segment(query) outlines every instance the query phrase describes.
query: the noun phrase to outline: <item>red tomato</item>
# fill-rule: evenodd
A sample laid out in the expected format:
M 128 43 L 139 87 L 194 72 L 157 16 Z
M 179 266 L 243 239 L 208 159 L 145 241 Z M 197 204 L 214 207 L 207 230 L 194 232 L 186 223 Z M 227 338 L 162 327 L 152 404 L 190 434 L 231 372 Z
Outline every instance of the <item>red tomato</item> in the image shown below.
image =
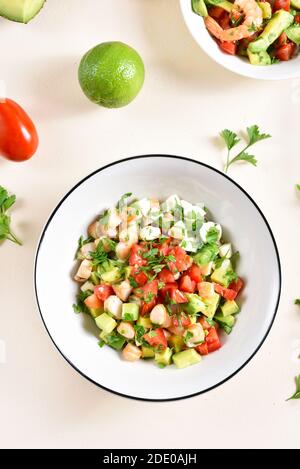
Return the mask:
M 283 32 L 279 37 L 276 42 L 276 47 L 279 47 L 287 43 L 288 41 L 288 40 L 287 36 L 285 32 Z
M 179 283 L 179 289 L 184 292 L 190 293 L 194 293 L 197 285 L 195 281 L 191 279 L 192 278 L 188 275 L 184 275 L 180 278 Z
M 95 286 L 94 291 L 95 294 L 99 300 L 104 302 L 106 299 L 114 293 L 112 287 L 109 285 L 101 284 L 97 286 Z
M 204 343 L 199 345 L 194 349 L 201 355 L 204 356 L 209 354 L 208 346 L 207 343 Z
M 221 347 L 221 345 L 219 337 L 217 332 L 215 328 L 213 328 L 215 327 L 211 328 L 206 338 L 206 343 L 208 347 L 208 352 L 210 353 L 220 349 Z
M 155 298 L 149 302 L 143 302 L 140 309 L 140 314 L 141 316 L 145 316 L 150 313 L 155 306 L 156 306 L 157 302 L 156 298 Z
M 129 264 L 132 266 L 145 266 L 147 263 L 146 259 L 145 259 L 142 257 L 144 252 L 146 252 L 146 248 L 143 246 L 138 245 L 134 245 L 131 250 L 131 253 L 129 259 Z
M 300 24 L 300 14 L 297 14 L 295 17 L 295 22 L 296 24 Z
M 221 285 L 214 283 L 214 288 L 216 293 L 220 294 L 222 297 L 229 301 L 235 300 L 238 294 L 235 290 L 223 287 Z
M 222 17 L 218 20 L 218 22 L 222 28 L 222 29 L 226 30 L 230 28 L 231 28 L 231 22 L 229 13 L 225 12 Z
M 275 52 L 275 56 L 278 60 L 283 61 L 287 61 L 291 59 L 295 53 L 297 49 L 297 48 L 296 44 L 292 43 L 288 43 L 278 48 Z
M 186 296 L 182 292 L 177 289 L 173 289 L 171 292 L 171 297 L 172 301 L 173 301 L 178 304 L 183 304 L 188 302 L 188 300 Z
M 218 41 L 219 46 L 221 50 L 231 55 L 236 55 L 237 51 L 237 43 L 233 41 Z
M 220 7 L 214 6 L 216 7 L 213 7 L 209 8 L 209 15 L 216 20 L 218 20 L 222 17 L 224 13 L 224 9 Z
M 21 107 L 15 102 L 9 99 L 2 101 L 0 99 L 0 154 L 7 159 L 17 162 L 25 161 L 31 158 L 37 150 L 39 141 L 36 129 L 31 119 Z
M 201 282 L 202 280 L 201 270 L 200 267 L 195 264 L 194 264 L 187 270 L 187 274 L 191 277 L 190 278 L 197 283 Z
M 175 273 L 179 271 L 180 272 L 187 270 L 191 265 L 192 263 L 191 257 L 187 254 L 185 250 L 178 246 L 170 250 L 169 254 L 171 257 L 171 255 L 175 258 L 175 262 L 171 262 L 167 265 L 171 271 Z
M 199 318 L 198 322 L 202 325 L 203 329 L 208 331 L 212 328 L 211 327 L 207 321 L 205 317 L 200 317 L 202 318 Z
M 148 279 L 148 277 L 146 273 L 142 271 L 141 271 L 139 267 L 131 267 L 131 277 L 135 280 L 138 285 L 139 286 L 143 286 L 147 283 Z
M 163 349 L 167 348 L 167 340 L 164 333 L 163 329 L 158 328 L 144 335 L 143 338 L 148 342 L 150 346 L 155 347 L 153 348 Z
M 103 302 L 99 300 L 99 298 L 94 294 L 86 298 L 84 302 L 87 307 L 91 309 L 101 309 L 103 306 Z
M 288 11 L 290 11 L 291 5 L 291 1 L 289 0 L 275 0 L 274 3 L 273 8 L 273 12 L 274 12 L 281 9 Z
M 229 285 L 229 289 L 233 290 L 237 292 L 238 295 L 243 288 L 244 286 L 244 283 L 242 279 L 240 278 L 238 278 L 238 280 L 233 282 Z
M 158 274 L 158 277 L 159 281 L 164 283 L 166 284 L 175 282 L 175 279 L 173 274 L 169 269 L 165 268 Z
M 164 242 L 164 243 L 158 246 L 157 247 L 161 255 L 166 256 L 167 256 L 170 250 L 170 248 L 168 244 L 168 242 Z
M 191 323 L 190 319 L 186 314 L 182 313 L 181 312 L 180 316 L 172 316 L 171 321 L 172 319 L 172 323 L 171 327 L 176 327 L 180 326 L 185 328 L 192 324 Z
M 134 290 L 136 296 L 137 296 L 143 300 L 150 303 L 150 302 L 153 298 L 150 297 L 156 297 L 158 293 L 158 282 L 157 280 L 153 280 L 145 285 Z

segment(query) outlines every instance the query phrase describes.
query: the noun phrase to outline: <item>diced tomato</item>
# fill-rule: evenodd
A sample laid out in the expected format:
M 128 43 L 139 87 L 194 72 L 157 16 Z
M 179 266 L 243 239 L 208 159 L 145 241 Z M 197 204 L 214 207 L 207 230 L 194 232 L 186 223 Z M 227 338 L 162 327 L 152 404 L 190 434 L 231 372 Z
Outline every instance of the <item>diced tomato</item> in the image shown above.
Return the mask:
M 210 8 L 209 9 L 209 15 L 216 20 L 218 20 L 222 17 L 224 13 L 224 9 L 220 7 L 215 6 Z
M 169 269 L 165 268 L 158 274 L 158 277 L 159 281 L 164 283 L 166 284 L 175 282 L 175 279 L 173 274 Z
M 149 314 L 156 305 L 157 303 L 157 299 L 155 298 L 149 302 L 143 302 L 140 309 L 140 314 L 141 316 L 145 316 Z
M 215 292 L 219 294 L 228 301 L 232 301 L 235 300 L 238 294 L 235 290 L 223 287 L 221 285 L 214 283 L 214 286 Z
M 222 29 L 226 30 L 230 28 L 231 28 L 231 22 L 229 13 L 225 12 L 224 12 L 223 16 L 218 20 L 218 22 L 222 28 Z
M 150 297 L 156 297 L 158 293 L 158 281 L 156 280 L 152 280 L 154 281 L 149 282 L 145 285 L 134 290 L 135 295 L 142 299 L 143 300 L 150 303 L 150 302 L 153 298 Z
M 143 286 L 147 283 L 148 279 L 148 277 L 146 273 L 140 270 L 140 267 L 131 267 L 131 276 L 139 286 Z
M 202 280 L 201 268 L 198 265 L 194 264 L 187 270 L 187 274 L 191 277 L 190 278 L 197 283 L 201 282 Z
M 229 285 L 229 289 L 233 290 L 237 292 L 238 295 L 243 288 L 244 286 L 244 283 L 242 279 L 241 278 L 237 278 L 239 279 L 233 282 Z
M 163 349 L 167 348 L 167 342 L 163 329 L 158 328 L 158 329 L 153 330 L 143 336 L 144 340 L 146 340 L 149 344 L 152 347 L 160 349 Z
M 208 352 L 210 353 L 220 349 L 221 347 L 221 343 L 217 332 L 215 327 L 211 328 L 206 338 L 206 343 L 208 347 Z
M 275 56 L 278 60 L 283 61 L 287 61 L 291 59 L 294 55 L 296 53 L 297 47 L 295 43 L 290 42 L 276 49 L 275 54 Z
M 233 41 L 218 41 L 218 42 L 220 49 L 228 54 L 232 55 L 236 55 L 237 53 L 237 43 Z
M 284 31 L 279 37 L 276 42 L 275 47 L 279 47 L 287 43 L 288 42 L 288 38 L 286 33 Z
M 100 285 L 95 286 L 94 291 L 95 294 L 99 300 L 104 302 L 107 298 L 113 294 L 114 294 L 112 287 L 109 285 L 104 284 L 100 284 Z
M 275 12 L 281 9 L 288 11 L 290 11 L 291 5 L 291 1 L 289 0 L 275 0 L 274 3 L 273 8 L 273 12 Z
M 162 243 L 163 244 L 157 246 L 157 248 L 159 251 L 161 255 L 166 256 L 167 256 L 170 250 L 170 248 L 167 242 L 166 242 Z
M 102 309 L 103 307 L 103 301 L 100 300 L 95 294 L 92 295 L 86 298 L 84 302 L 87 307 L 91 309 Z
M 173 301 L 178 304 L 183 304 L 188 302 L 188 300 L 186 296 L 182 292 L 177 289 L 173 289 L 171 292 L 171 297 L 172 301 Z
M 178 289 L 178 285 L 177 282 L 171 282 L 173 283 L 169 283 L 165 284 L 165 286 L 159 290 L 159 293 L 162 298 L 165 302 L 165 299 L 166 301 L 168 294 L 170 298 L 171 296 L 171 291 L 174 289 Z
M 208 323 L 206 318 L 204 317 L 200 317 L 198 321 L 202 326 L 205 331 L 206 329 L 208 332 L 211 328 L 210 324 Z
M 171 271 L 175 273 L 177 272 L 181 272 L 187 270 L 191 266 L 192 262 L 191 256 L 187 255 L 187 254 L 185 250 L 178 246 L 170 250 L 169 254 L 171 257 L 171 255 L 175 258 L 175 262 L 171 262 L 167 265 Z
M 184 292 L 190 293 L 194 293 L 196 289 L 196 285 L 197 285 L 195 281 L 193 281 L 189 275 L 184 275 L 180 278 L 179 283 L 179 289 Z
M 134 245 L 131 250 L 131 253 L 129 259 L 129 264 L 132 266 L 145 266 L 147 263 L 146 259 L 143 258 L 143 252 L 144 254 L 146 252 L 146 248 L 144 246 L 138 245 Z
M 171 321 L 172 319 L 172 326 L 176 327 L 181 326 L 185 328 L 192 324 L 191 323 L 190 319 L 186 314 L 182 313 L 180 315 L 176 316 L 177 315 L 172 316 Z
M 203 344 L 198 345 L 195 349 L 200 355 L 205 356 L 209 354 L 208 346 L 207 343 L 203 343 Z
M 295 22 L 296 24 L 300 24 L 300 14 L 297 14 L 295 17 Z

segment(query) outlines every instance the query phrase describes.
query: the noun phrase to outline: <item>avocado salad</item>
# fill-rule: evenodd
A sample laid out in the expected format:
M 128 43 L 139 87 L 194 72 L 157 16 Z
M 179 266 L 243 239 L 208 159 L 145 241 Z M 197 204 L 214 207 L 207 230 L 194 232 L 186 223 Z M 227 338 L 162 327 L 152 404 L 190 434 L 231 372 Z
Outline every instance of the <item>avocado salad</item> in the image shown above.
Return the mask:
M 300 42 L 300 0 L 263 0 L 259 1 L 249 0 L 224 1 L 220 0 L 192 0 L 192 8 L 195 13 L 203 17 L 207 29 L 216 41 L 223 52 L 232 55 L 236 55 L 247 58 L 251 64 L 266 66 L 283 61 L 287 61 L 298 55 Z
M 154 359 L 158 366 L 162 368 L 173 363 L 180 369 L 201 362 L 201 357 L 221 349 L 220 331 L 230 334 L 236 322 L 236 317 L 240 310 L 236 300 L 243 287 L 243 282 L 236 273 L 235 268 L 238 253 L 233 254 L 232 244 L 223 242 L 221 225 L 208 220 L 208 213 L 203 204 L 193 204 L 172 195 L 162 202 L 156 199 L 146 198 L 139 199 L 133 198 L 131 193 L 126 193 L 115 206 L 107 210 L 88 227 L 88 238 L 80 237 L 76 258 L 80 263 L 74 280 L 80 284 L 77 302 L 73 307 L 75 312 L 90 314 L 100 331 L 100 346 L 106 345 L 120 352 L 125 360 L 133 362 L 142 359 Z

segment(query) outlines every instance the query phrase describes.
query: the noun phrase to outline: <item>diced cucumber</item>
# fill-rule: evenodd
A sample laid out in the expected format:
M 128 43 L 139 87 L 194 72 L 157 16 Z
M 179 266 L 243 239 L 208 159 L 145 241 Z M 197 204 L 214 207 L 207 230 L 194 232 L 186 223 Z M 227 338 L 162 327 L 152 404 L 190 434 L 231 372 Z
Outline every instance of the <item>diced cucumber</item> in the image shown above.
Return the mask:
M 103 330 L 106 334 L 110 334 L 116 327 L 117 326 L 117 322 L 111 317 L 106 313 L 104 313 L 97 317 L 96 317 L 95 321 L 98 328 Z
M 206 306 L 198 294 L 189 294 L 187 293 L 186 295 L 188 299 L 188 303 L 187 303 L 183 305 L 184 311 L 191 315 L 194 315 L 200 312 L 204 313 L 205 309 L 206 311 Z
M 288 38 L 292 41 L 298 45 L 300 45 L 300 25 L 297 25 L 295 24 L 286 29 L 285 33 L 286 33 Z
M 181 369 L 185 368 L 198 363 L 202 360 L 200 355 L 193 349 L 188 349 L 190 350 L 185 350 L 180 352 L 173 355 L 173 361 L 176 366 Z
M 144 317 L 140 316 L 137 321 L 137 325 L 144 327 L 144 329 L 150 329 L 152 328 L 152 324 L 149 317 Z
M 185 347 L 184 341 L 182 337 L 180 336 L 172 335 L 168 341 L 169 345 L 173 348 L 175 353 L 178 353 L 184 349 Z
M 207 317 L 211 319 L 214 317 L 216 312 L 221 298 L 219 294 L 215 293 L 214 294 L 212 297 L 205 299 L 203 299 L 203 301 L 206 307 L 204 311 L 201 312 Z
M 167 347 L 166 349 L 160 352 L 156 352 L 155 355 L 155 360 L 157 364 L 163 366 L 167 366 L 171 364 L 172 352 L 172 350 L 171 349 Z
M 101 277 L 102 281 L 106 283 L 111 284 L 118 282 L 121 278 L 121 273 L 119 268 L 117 267 L 113 267 L 107 271 L 101 273 Z
M 212 273 L 211 278 L 212 281 L 221 285 L 227 288 L 231 282 L 232 279 L 233 269 L 231 262 L 229 259 L 225 259 L 227 260 L 224 260 L 220 267 L 219 267 Z
M 221 307 L 222 313 L 224 317 L 229 317 L 227 316 L 235 315 L 239 313 L 240 309 L 236 302 L 234 301 L 226 301 Z
M 226 317 L 221 314 L 217 314 L 214 319 L 221 325 L 225 325 L 230 328 L 232 329 L 235 324 L 235 317 L 231 315 Z
M 92 308 L 88 308 L 88 310 L 91 316 L 95 319 L 101 315 L 104 311 L 104 310 L 100 308 L 96 309 Z
M 126 339 L 119 334 L 115 333 L 117 334 L 108 334 L 106 337 L 106 341 L 109 346 L 116 350 L 121 350 L 126 342 Z
M 134 322 L 132 321 L 137 321 L 139 316 L 139 306 L 135 303 L 126 303 L 122 305 L 122 319 L 125 321 Z

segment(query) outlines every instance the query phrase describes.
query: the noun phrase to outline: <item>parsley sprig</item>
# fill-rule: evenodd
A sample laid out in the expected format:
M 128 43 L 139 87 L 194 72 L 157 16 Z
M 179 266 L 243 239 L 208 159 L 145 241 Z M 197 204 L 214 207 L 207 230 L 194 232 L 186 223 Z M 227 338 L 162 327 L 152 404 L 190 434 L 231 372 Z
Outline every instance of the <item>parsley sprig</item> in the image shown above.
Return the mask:
M 300 299 L 296 299 L 295 301 L 295 305 L 299 305 L 300 307 Z
M 243 161 L 252 164 L 253 166 L 257 166 L 257 161 L 254 155 L 249 154 L 247 150 L 255 144 L 261 141 L 272 137 L 268 134 L 261 133 L 257 125 L 252 126 L 247 128 L 247 144 L 244 149 L 238 153 L 235 157 L 231 158 L 231 151 L 237 144 L 241 142 L 241 138 L 234 132 L 227 129 L 223 130 L 220 134 L 226 145 L 228 150 L 226 163 L 224 167 L 224 172 L 227 173 L 231 165 L 240 161 Z
M 10 228 L 11 218 L 6 212 L 15 204 L 16 199 L 16 195 L 9 195 L 7 190 L 4 187 L 0 186 L 0 241 L 9 240 L 19 245 L 22 245 L 22 243 L 13 233 Z
M 296 376 L 296 390 L 295 394 L 288 399 L 288 401 L 291 400 L 295 400 L 300 399 L 300 374 L 297 378 Z

